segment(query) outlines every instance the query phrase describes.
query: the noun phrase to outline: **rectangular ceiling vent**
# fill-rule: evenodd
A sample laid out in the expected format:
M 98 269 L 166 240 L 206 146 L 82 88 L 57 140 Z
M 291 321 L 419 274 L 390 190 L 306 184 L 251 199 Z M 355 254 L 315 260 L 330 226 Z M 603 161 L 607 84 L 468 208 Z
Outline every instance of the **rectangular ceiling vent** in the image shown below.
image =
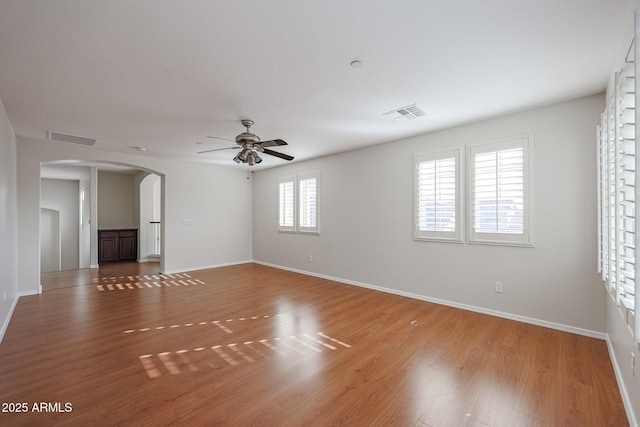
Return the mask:
M 384 115 L 389 117 L 393 119 L 404 118 L 411 120 L 425 115 L 425 112 L 414 104 L 412 104 L 407 106 L 392 110 L 383 114 Z
M 48 138 L 51 140 L 72 143 L 76 144 L 89 145 L 93 145 L 96 143 L 96 139 L 92 139 L 83 137 L 48 131 Z

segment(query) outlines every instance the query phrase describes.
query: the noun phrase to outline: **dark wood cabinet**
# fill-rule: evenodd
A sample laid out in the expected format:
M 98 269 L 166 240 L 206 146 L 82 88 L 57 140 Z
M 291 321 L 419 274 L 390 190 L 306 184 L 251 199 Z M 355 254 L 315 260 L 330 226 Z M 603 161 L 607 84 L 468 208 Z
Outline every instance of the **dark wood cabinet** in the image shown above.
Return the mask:
M 125 261 L 137 261 L 137 239 L 138 229 L 120 229 L 118 230 L 98 230 L 98 263 Z

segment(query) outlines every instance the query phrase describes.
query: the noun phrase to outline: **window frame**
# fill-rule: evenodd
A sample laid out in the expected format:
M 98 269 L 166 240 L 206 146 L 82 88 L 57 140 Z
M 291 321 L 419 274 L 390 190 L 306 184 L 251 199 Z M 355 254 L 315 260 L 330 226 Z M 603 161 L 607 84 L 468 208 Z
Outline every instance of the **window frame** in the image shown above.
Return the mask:
M 413 239 L 417 241 L 429 241 L 459 243 L 464 243 L 464 209 L 462 197 L 463 192 L 462 177 L 463 164 L 462 147 L 458 147 L 453 149 L 416 154 L 413 157 L 413 168 L 414 172 L 413 183 Z M 455 231 L 420 230 L 419 221 L 420 198 L 419 194 L 420 190 L 420 163 L 449 159 L 453 158 L 455 163 L 455 194 L 454 198 L 455 204 Z
M 532 166 L 534 139 L 532 134 L 524 134 L 471 145 L 467 146 L 467 208 L 467 244 L 478 244 L 508 246 L 533 247 L 533 223 L 532 219 L 533 205 L 532 195 L 533 191 L 533 170 Z M 475 224 L 475 195 L 475 155 L 509 150 L 522 147 L 523 154 L 523 233 L 489 233 L 476 231 Z
M 637 251 L 640 246 L 640 234 L 636 230 L 639 216 L 638 212 L 640 200 L 638 197 L 640 161 L 640 141 L 637 134 L 637 125 L 640 113 L 637 107 L 640 101 L 637 91 L 637 77 L 640 73 L 640 62 L 636 61 L 640 54 L 640 50 L 634 38 L 620 70 L 614 74 L 614 85 L 607 90 L 605 108 L 601 116 L 600 124 L 597 128 L 598 174 L 598 271 L 601 273 L 605 288 L 619 312 L 627 329 L 635 342 L 640 344 L 640 317 L 637 310 L 640 305 L 640 293 L 637 281 L 640 274 Z
M 320 210 L 321 172 L 312 172 L 314 173 L 299 174 L 279 178 L 278 183 L 278 205 L 277 226 L 278 232 L 286 233 L 320 235 Z M 316 190 L 315 191 L 315 226 L 305 226 L 301 225 L 300 216 L 302 199 L 300 195 L 301 187 L 300 182 L 309 179 L 315 179 Z M 282 206 L 280 202 L 281 196 L 281 185 L 285 183 L 293 183 L 293 225 L 282 225 L 280 221 L 281 217 L 281 210 Z
M 320 172 L 315 172 L 313 173 L 301 174 L 297 175 L 296 184 L 297 191 L 296 189 L 297 198 L 296 202 L 297 210 L 296 222 L 297 232 L 303 234 L 313 234 L 320 235 L 320 190 L 321 186 L 320 181 Z M 315 179 L 316 190 L 315 191 L 315 226 L 311 226 L 301 225 L 301 220 L 300 216 L 303 210 L 301 204 L 303 201 L 300 193 L 302 188 L 301 187 L 300 182 L 306 180 L 310 180 Z
M 296 200 L 297 200 L 296 195 L 297 191 L 296 180 L 296 176 L 290 176 L 288 177 L 284 177 L 279 179 L 278 184 L 278 231 L 288 233 L 295 233 L 296 231 L 297 205 Z M 293 211 L 293 224 L 289 226 L 290 225 L 283 225 L 281 222 L 282 215 L 281 192 L 281 184 L 291 183 L 292 185 L 293 197 L 292 202 L 293 206 L 291 207 Z

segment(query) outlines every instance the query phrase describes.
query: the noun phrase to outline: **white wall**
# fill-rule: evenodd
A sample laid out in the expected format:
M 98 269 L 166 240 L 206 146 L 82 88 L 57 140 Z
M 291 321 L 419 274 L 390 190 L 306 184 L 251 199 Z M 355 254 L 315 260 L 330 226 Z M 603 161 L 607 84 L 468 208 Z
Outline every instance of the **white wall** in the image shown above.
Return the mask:
M 83 147 L 72 144 L 23 138 L 18 138 L 17 148 L 18 210 L 19 217 L 18 234 L 21 243 L 18 247 L 18 274 L 20 291 L 33 292 L 38 290 L 40 281 L 39 269 L 34 267 L 39 265 L 39 221 L 40 163 L 72 159 L 86 161 L 126 164 L 157 173 L 162 176 L 164 235 L 165 244 L 162 267 L 165 272 L 183 271 L 248 261 L 252 257 L 251 234 L 251 182 L 246 171 L 200 164 L 193 164 L 105 151 L 92 147 Z M 182 225 L 182 219 L 191 219 L 191 225 Z M 16 244 L 10 250 L 15 250 Z
M 41 208 L 50 209 L 59 212 L 60 250 L 60 270 L 79 269 L 79 245 L 80 239 L 79 230 L 80 226 L 79 209 L 79 181 L 75 180 L 57 179 L 41 179 Z
M 596 270 L 595 128 L 604 104 L 603 95 L 598 95 L 571 101 L 327 157 L 257 172 L 254 176 L 253 233 L 254 260 L 389 289 L 396 292 L 437 299 L 585 330 L 603 333 L 606 327 L 604 291 Z M 456 147 L 524 133 L 533 133 L 535 138 L 533 158 L 533 196 L 534 248 L 422 242 L 412 240 L 413 174 L 413 154 Z M 278 197 L 277 190 L 279 177 L 321 171 L 321 236 L 277 233 Z M 494 293 L 495 281 L 504 282 L 504 294 Z
M 137 221 L 134 214 L 134 206 L 136 202 L 134 195 L 134 176 L 130 174 L 115 173 L 103 171 L 98 171 L 98 229 L 114 229 L 137 228 Z
M 8 324 L 18 297 L 17 260 L 17 231 L 18 226 L 17 215 L 16 160 L 16 137 L 3 103 L 0 99 L 0 273 L 0 342 L 8 325 Z M 35 261 L 39 263 L 39 252 Z M 39 206 L 36 213 L 39 217 Z

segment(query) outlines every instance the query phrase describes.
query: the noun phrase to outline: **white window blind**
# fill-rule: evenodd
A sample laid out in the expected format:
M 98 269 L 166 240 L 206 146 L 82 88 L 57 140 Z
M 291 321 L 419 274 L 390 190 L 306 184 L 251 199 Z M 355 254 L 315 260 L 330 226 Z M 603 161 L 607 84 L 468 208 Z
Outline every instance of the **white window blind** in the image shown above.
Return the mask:
M 637 212 L 636 188 L 638 159 L 636 155 L 638 144 L 635 127 L 637 114 L 636 109 L 637 100 L 635 76 L 637 72 L 637 66 L 635 62 L 636 46 L 632 43 L 623 67 L 615 76 L 615 84 L 613 89 L 607 93 L 607 107 L 601 117 L 601 122 L 598 128 L 598 231 L 599 255 L 598 266 L 606 287 L 618 306 L 637 342 L 640 342 L 640 321 L 635 314 L 639 299 L 636 281 L 637 269 L 636 247 L 638 239 L 636 233 Z
M 469 148 L 470 186 L 470 218 L 469 243 L 503 244 L 530 246 L 532 241 L 531 236 L 530 211 L 530 174 L 529 161 L 532 142 L 532 135 L 527 135 L 487 144 L 473 146 Z
M 317 172 L 316 174 L 303 175 L 298 177 L 298 212 L 299 218 L 298 227 L 298 231 L 302 232 L 319 233 L 318 208 L 318 197 L 319 175 Z
M 319 200 L 320 172 L 283 178 L 279 179 L 278 194 L 278 204 L 279 208 L 278 223 L 278 230 L 282 232 L 302 233 L 319 234 Z
M 295 192 L 295 178 L 286 178 L 279 181 L 279 230 L 284 231 L 295 231 L 295 202 L 294 198 Z
M 609 283 L 614 293 L 617 286 L 617 279 L 616 256 L 617 247 L 616 243 L 617 235 L 617 230 L 616 226 L 617 218 L 616 212 L 617 208 L 616 195 L 616 170 L 617 158 L 615 145 L 615 99 L 612 95 L 611 99 L 610 110 L 607 116 L 608 120 L 607 127 L 608 131 L 607 136 L 608 143 L 607 154 L 608 169 L 607 178 L 607 200 L 609 213 L 608 230 L 608 257 L 610 262 L 608 267 L 609 271 Z
M 617 210 L 616 218 L 618 233 L 617 259 L 618 279 L 619 284 L 617 298 L 628 310 L 635 311 L 635 215 L 636 171 L 635 148 L 635 87 L 633 67 L 633 61 L 628 60 L 619 75 L 616 87 L 617 91 L 618 133 L 616 140 L 616 149 L 618 157 L 617 180 Z
M 415 174 L 414 179 L 415 202 L 414 211 L 415 218 L 414 225 L 414 239 L 419 240 L 437 240 L 461 242 L 461 234 L 460 181 L 459 177 L 460 163 L 460 149 L 450 151 L 417 155 L 414 159 Z
M 609 215 L 608 182 L 609 178 L 608 173 L 609 168 L 608 163 L 608 120 L 606 110 L 601 116 L 601 124 L 597 129 L 598 154 L 597 159 L 598 172 L 597 176 L 598 192 L 598 246 L 599 250 L 598 271 L 601 273 L 603 281 L 607 281 L 609 272 Z

